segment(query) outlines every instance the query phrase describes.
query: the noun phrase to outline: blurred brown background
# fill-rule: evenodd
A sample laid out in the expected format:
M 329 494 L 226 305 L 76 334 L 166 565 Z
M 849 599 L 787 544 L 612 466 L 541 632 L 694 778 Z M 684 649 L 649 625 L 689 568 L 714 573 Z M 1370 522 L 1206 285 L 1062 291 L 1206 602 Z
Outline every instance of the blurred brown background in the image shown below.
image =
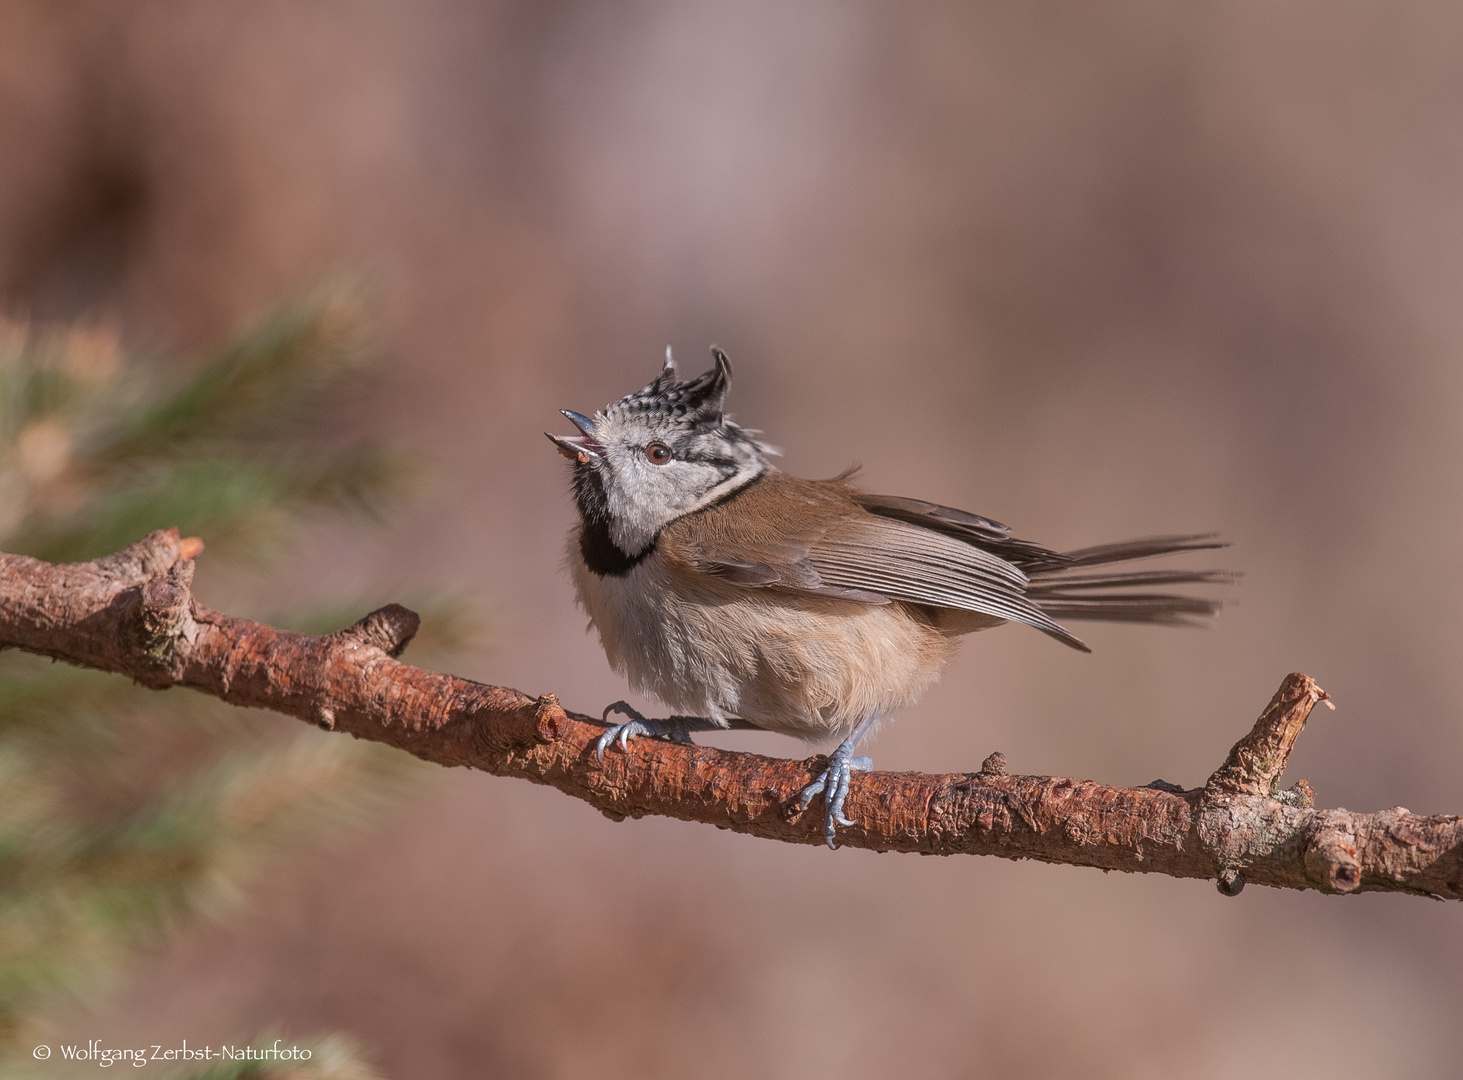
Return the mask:
M 1454 5 L 691 3 L 51 3 L 0 3 L 0 297 L 41 318 L 105 314 L 137 342 L 178 350 L 213 342 L 288 291 L 342 266 L 372 270 L 394 361 L 371 406 L 346 421 L 392 433 L 436 463 L 438 484 L 381 534 L 323 533 L 253 586 L 264 599 L 376 577 L 452 587 L 489 605 L 496 640 L 460 672 L 595 710 L 624 693 L 576 609 L 558 558 L 571 517 L 564 464 L 539 434 L 564 406 L 589 411 L 647 381 L 668 341 L 693 373 L 715 340 L 734 358 L 734 413 L 783 447 L 790 472 L 826 476 L 860 459 L 869 486 L 993 514 L 1037 541 L 1070 547 L 1156 532 L 1222 528 L 1245 578 L 1213 633 L 1089 627 L 1090 658 L 1017 628 L 973 638 L 939 687 L 872 746 L 880 768 L 971 769 L 998 747 L 1014 769 L 1128 782 L 1201 782 L 1291 669 L 1311 672 L 1338 702 L 1303 737 L 1288 778 L 1308 776 L 1324 805 L 1463 812 L 1463 570 L 1463 363 L 1463 10 Z M 73 1036 L 129 1045 L 348 1030 L 396 1077 L 971 1076 L 1444 1076 L 1456 1072 L 1463 951 L 1459 907 L 1403 897 L 1332 898 L 1250 889 L 1228 901 L 1209 884 L 973 859 L 940 860 L 786 847 L 665 820 L 613 823 L 557 792 L 462 772 L 369 835 L 278 869 L 240 920 L 194 932 L 146 961 L 122 991 L 75 1018 Z M 801 746 L 768 735 L 720 740 L 801 757 Z

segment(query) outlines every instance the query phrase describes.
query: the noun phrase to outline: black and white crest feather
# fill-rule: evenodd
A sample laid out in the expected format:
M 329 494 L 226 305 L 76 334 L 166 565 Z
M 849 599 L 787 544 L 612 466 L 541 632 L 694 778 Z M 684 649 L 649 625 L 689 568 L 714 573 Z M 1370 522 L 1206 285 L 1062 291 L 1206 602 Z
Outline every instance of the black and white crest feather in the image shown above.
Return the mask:
M 719 417 L 722 413 L 725 396 L 730 384 L 731 369 L 727 355 L 718 347 L 712 346 L 713 368 L 695 378 L 681 382 L 676 381 L 676 368 L 671 349 L 667 348 L 665 362 L 660 372 L 647 386 L 622 400 L 621 404 L 628 410 L 660 412 L 679 417 L 694 414 Z

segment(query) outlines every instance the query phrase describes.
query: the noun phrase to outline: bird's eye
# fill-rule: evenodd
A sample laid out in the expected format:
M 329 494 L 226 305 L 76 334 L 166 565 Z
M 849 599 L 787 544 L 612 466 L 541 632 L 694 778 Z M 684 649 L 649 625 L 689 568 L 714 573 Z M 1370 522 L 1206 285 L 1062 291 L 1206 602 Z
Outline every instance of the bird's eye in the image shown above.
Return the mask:
M 672 455 L 670 450 L 663 442 L 655 441 L 646 445 L 645 450 L 646 457 L 653 464 L 662 465 L 668 462 Z

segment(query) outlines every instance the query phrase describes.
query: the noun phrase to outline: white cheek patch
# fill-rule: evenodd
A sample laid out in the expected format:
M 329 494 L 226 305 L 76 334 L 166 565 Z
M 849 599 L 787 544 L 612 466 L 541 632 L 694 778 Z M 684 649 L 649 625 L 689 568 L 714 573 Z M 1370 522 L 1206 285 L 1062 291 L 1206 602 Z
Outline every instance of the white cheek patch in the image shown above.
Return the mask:
M 761 475 L 766 467 L 756 462 L 724 479 L 713 466 L 683 463 L 679 466 L 662 466 L 622 459 L 610 462 L 612 477 L 607 477 L 606 492 L 611 518 L 609 528 L 611 539 L 627 556 L 637 555 L 652 543 L 663 528 L 678 518 L 710 505 Z
M 765 466 L 758 465 L 756 467 L 738 471 L 708 491 L 683 510 L 682 514 L 702 509 L 720 500 L 763 474 Z
M 651 544 L 664 526 L 679 515 L 676 478 L 670 469 L 641 460 L 637 448 L 623 448 L 608 461 L 606 493 L 611 518 L 609 528 L 611 539 L 627 555 L 636 556 Z

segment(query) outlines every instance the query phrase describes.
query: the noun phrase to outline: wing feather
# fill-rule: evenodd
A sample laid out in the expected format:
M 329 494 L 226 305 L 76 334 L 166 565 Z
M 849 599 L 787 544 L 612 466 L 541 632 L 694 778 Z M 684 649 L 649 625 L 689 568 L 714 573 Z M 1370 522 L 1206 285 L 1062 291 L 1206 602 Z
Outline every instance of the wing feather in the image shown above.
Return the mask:
M 981 547 L 1028 571 L 1056 569 L 1068 564 L 1066 557 L 1032 542 L 1013 537 L 1009 527 L 990 518 L 924 500 L 857 492 L 854 497 L 857 503 L 873 515 L 900 521 Z
M 1061 553 L 1012 537 L 1007 527 L 988 518 L 925 501 L 863 493 L 841 479 L 812 483 L 772 472 L 731 499 L 670 525 L 662 538 L 670 557 L 691 569 L 751 589 L 772 589 L 866 604 L 904 603 L 965 611 L 1032 626 L 1076 649 L 1087 647 L 1054 619 L 1182 624 L 1213 614 L 1218 602 L 1146 590 L 1165 585 L 1220 584 L 1232 576 L 1214 571 L 1149 571 L 1081 574 L 1070 571 L 1154 556 L 1224 546 L 1208 536 L 1158 537 Z
M 869 590 L 905 602 L 967 610 L 1027 624 L 1076 647 L 1086 647 L 1024 596 L 1029 579 L 1020 569 L 996 555 L 945 534 L 896 520 L 870 516 L 847 520 L 809 544 L 808 560 L 825 583 Z

